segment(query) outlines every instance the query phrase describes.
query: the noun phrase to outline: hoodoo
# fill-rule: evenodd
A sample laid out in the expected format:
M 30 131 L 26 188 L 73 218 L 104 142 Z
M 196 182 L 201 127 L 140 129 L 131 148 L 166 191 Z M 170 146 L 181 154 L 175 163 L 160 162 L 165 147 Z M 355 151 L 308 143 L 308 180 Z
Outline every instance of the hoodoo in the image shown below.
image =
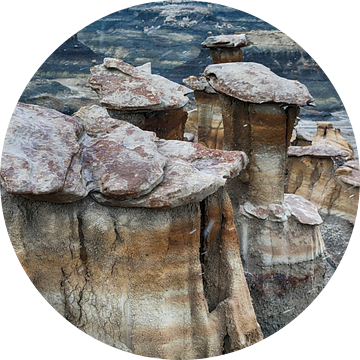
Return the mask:
M 314 101 L 305 86 L 296 81 L 288 80 L 277 76 L 261 64 L 240 62 L 207 66 L 204 73 L 209 83 L 220 95 L 224 125 L 224 136 L 223 149 L 244 151 L 249 157 L 249 164 L 229 186 L 229 193 L 233 203 L 235 219 L 240 241 L 241 256 L 259 322 L 266 336 L 278 330 L 273 320 L 282 327 L 303 310 L 311 302 L 321 289 L 325 269 L 322 258 L 324 245 L 319 228 L 322 221 L 315 206 L 300 196 L 290 195 L 284 196 L 285 172 L 287 153 L 295 121 L 301 106 L 314 105 Z
M 187 118 L 187 113 L 183 108 L 189 100 L 185 95 L 192 92 L 192 90 L 171 81 L 161 76 L 153 74 L 146 68 L 137 68 L 118 59 L 112 58 L 105 58 L 103 64 L 91 68 L 92 77 L 89 80 L 90 85 L 97 93 L 100 99 L 100 103 L 108 110 L 110 116 L 117 119 L 128 121 L 144 130 L 153 131 L 161 138 L 169 140 L 183 140 L 185 123 Z
M 236 34 L 232 35 L 226 35 L 212 36 L 207 38 L 201 45 L 204 48 L 209 48 L 214 64 L 233 62 L 241 62 L 243 59 L 243 55 L 242 48 L 249 45 L 249 40 L 245 34 Z
M 111 346 L 143 356 L 168 359 L 190 359 L 212 357 L 244 348 L 261 340 L 263 335 L 257 322 L 240 259 L 238 240 L 231 203 L 224 186 L 228 178 L 237 176 L 247 163 L 247 157 L 243 152 L 211 150 L 201 145 L 173 140 L 159 140 L 154 133 L 142 130 L 127 122 L 110 118 L 105 109 L 96 106 L 81 109 L 74 117 L 65 116 L 55 111 L 31 105 L 17 104 L 7 135 L 1 164 L 2 200 L 5 219 L 11 240 L 21 263 L 32 282 L 49 303 L 70 322 L 86 333 Z

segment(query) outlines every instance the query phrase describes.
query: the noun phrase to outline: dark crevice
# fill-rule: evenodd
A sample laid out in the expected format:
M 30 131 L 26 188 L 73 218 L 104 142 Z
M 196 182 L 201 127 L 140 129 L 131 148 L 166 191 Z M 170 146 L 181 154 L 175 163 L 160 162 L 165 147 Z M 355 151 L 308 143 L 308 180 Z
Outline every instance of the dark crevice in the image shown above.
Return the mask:
M 88 258 L 86 249 L 85 245 L 84 236 L 82 229 L 82 219 L 80 218 L 78 218 L 78 230 L 80 245 L 80 259 L 84 265 L 86 265 Z
M 231 352 L 231 341 L 230 337 L 227 332 L 225 336 L 224 335 L 223 344 L 223 350 L 222 354 L 227 354 Z
M 78 218 L 78 233 L 80 245 L 80 252 L 79 256 L 82 264 L 82 273 L 84 274 L 84 278 L 85 282 L 83 287 L 82 288 L 79 293 L 79 298 L 77 302 L 79 309 L 80 314 L 77 321 L 77 325 L 78 327 L 83 326 L 82 321 L 83 314 L 82 303 L 85 288 L 86 288 L 88 280 L 89 277 L 87 264 L 88 260 L 88 256 L 85 244 L 85 239 L 84 234 L 82 229 L 83 225 L 82 220 L 79 216 Z
M 207 285 L 205 275 L 205 266 L 206 244 L 206 237 L 204 233 L 205 233 L 206 221 L 206 210 L 205 212 L 206 207 L 205 200 L 204 200 L 200 202 L 201 219 L 200 244 L 199 251 L 199 255 L 201 267 L 201 271 L 202 275 L 201 274 L 203 284 L 204 294 L 206 301 L 206 291 Z

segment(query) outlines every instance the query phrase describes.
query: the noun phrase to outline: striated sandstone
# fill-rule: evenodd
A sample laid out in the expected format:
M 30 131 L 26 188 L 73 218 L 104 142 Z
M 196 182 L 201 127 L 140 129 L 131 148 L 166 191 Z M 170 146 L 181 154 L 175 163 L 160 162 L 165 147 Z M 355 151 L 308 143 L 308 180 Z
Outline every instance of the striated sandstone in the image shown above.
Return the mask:
M 261 65 L 252 63 L 230 63 L 208 66 L 204 73 L 212 87 L 220 93 L 224 131 L 223 149 L 244 151 L 249 157 L 249 165 L 235 178 L 226 185 L 233 204 L 235 222 L 239 236 L 241 257 L 259 323 L 265 336 L 269 336 L 289 322 L 307 307 L 324 286 L 324 276 L 326 268 L 323 258 L 324 244 L 319 228 L 322 221 L 314 205 L 298 196 L 293 197 L 284 195 L 284 187 L 287 152 L 299 111 L 300 106 L 313 105 L 313 100 L 306 87 L 298 82 L 280 78 Z M 274 329 L 274 317 L 278 326 Z M 288 314 L 289 307 L 292 311 Z
M 206 358 L 219 355 L 244 348 L 262 340 L 262 334 L 256 319 L 241 264 L 237 237 L 230 200 L 222 188 L 201 203 L 197 202 L 171 209 L 126 208 L 101 206 L 88 197 L 72 204 L 57 204 L 33 201 L 6 193 L 2 188 L 2 199 L 5 218 L 11 240 L 21 263 L 34 285 L 50 304 L 71 323 L 86 333 L 111 346 L 143 356 L 170 359 Z
M 298 195 L 310 201 L 315 204 L 320 212 L 325 215 L 334 215 L 354 223 L 359 199 L 359 177 L 358 162 L 351 161 L 339 167 L 338 163 L 343 163 L 343 158 L 348 156 L 348 152 L 329 145 L 314 145 L 316 146 L 298 147 L 290 147 L 288 151 L 288 158 L 286 167 L 285 192 Z
M 208 83 L 205 77 L 199 77 L 191 76 L 183 80 L 185 84 L 194 89 L 194 94 L 197 106 L 198 142 L 212 149 L 222 149 L 224 131 L 221 106 L 219 95 Z
M 228 178 L 236 177 L 247 164 L 247 156 L 239 151 L 212 150 L 198 144 L 173 140 L 160 140 L 154 132 L 144 131 L 128 122 L 110 118 L 100 107 L 81 108 L 73 118 L 40 107 L 19 104 L 11 121 L 2 173 L 4 187 L 1 188 L 4 213 L 10 237 L 20 261 L 33 284 L 51 305 L 72 324 L 97 339 L 116 348 L 144 356 L 171 359 L 182 359 L 211 357 L 238 350 L 260 341 L 263 337 L 255 315 L 240 259 L 239 246 L 231 203 L 224 186 Z M 15 155 L 22 160 L 26 155 L 29 163 L 36 163 L 37 168 L 25 174 L 31 185 L 24 189 L 13 182 L 24 170 Z M 45 185 L 56 176 L 64 176 L 60 187 Z M 43 176 L 32 178 L 34 171 Z M 66 204 L 57 204 L 53 202 L 70 202 Z M 5 191 L 12 187 L 12 193 Z

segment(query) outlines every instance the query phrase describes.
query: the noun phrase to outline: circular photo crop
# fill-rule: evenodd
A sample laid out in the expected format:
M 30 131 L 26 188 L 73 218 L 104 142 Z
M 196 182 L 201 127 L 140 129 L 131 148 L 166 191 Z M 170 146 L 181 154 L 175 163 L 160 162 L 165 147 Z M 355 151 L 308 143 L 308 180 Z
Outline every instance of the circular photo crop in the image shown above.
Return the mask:
M 213 3 L 193 1 L 159 1 L 135 6 L 115 12 L 96 21 L 74 34 L 55 50 L 37 70 L 23 92 L 13 112 L 3 144 L 0 171 L 2 208 L 9 237 L 21 265 L 34 286 L 52 307 L 77 329 L 111 347 L 132 354 L 161 359 L 201 359 L 232 353 L 258 343 L 279 331 L 305 310 L 322 291 L 338 267 L 348 245 L 354 226 L 359 200 L 360 175 L 358 151 L 349 117 L 335 88 L 314 59 L 292 39 L 270 24 L 243 11 Z

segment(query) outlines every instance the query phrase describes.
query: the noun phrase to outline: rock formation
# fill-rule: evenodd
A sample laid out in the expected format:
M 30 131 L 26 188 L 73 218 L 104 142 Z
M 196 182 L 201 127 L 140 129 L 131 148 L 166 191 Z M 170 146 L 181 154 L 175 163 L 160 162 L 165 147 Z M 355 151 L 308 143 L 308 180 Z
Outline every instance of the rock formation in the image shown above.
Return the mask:
M 144 130 L 153 131 L 161 138 L 175 140 L 183 140 L 184 128 L 187 117 L 187 113 L 183 108 L 188 101 L 188 97 L 184 96 L 192 91 L 184 86 L 172 82 L 163 77 L 149 73 L 147 69 L 136 68 L 118 59 L 112 58 L 105 58 L 103 64 L 95 66 L 91 68 L 92 76 L 89 80 L 92 89 L 96 91 L 100 99 L 100 103 L 107 108 L 110 116 L 120 120 L 124 120 L 124 114 L 131 113 L 137 113 L 137 117 L 132 117 L 132 123 Z
M 197 78 L 196 76 L 190 76 L 182 81 L 193 90 L 197 106 L 197 112 L 198 138 L 198 142 L 212 149 L 222 149 L 224 131 L 221 107 L 219 95 L 208 83 L 203 75 Z M 200 45 L 205 48 L 210 48 L 211 53 L 214 63 L 241 62 L 243 57 L 241 48 L 248 45 L 248 40 L 245 34 L 239 35 L 223 35 L 209 37 Z
M 346 151 L 349 154 L 343 159 L 347 161 L 350 160 L 355 160 L 354 151 L 351 145 L 342 135 L 340 129 L 334 128 L 332 123 L 327 122 L 317 122 L 317 132 L 315 137 L 312 142 L 312 145 L 329 145 L 337 147 L 342 150 Z
M 295 129 L 294 127 L 293 135 L 291 139 L 291 145 L 294 146 L 311 146 L 314 139 L 314 136 L 304 129 L 303 129 L 300 127 L 296 127 Z
M 243 60 L 243 56 L 242 47 L 246 47 L 249 43 L 248 37 L 244 34 L 235 34 L 233 35 L 226 35 L 212 36 L 207 38 L 201 45 L 204 48 L 209 48 L 214 64 L 233 62 L 240 62 Z
M 349 158 L 349 153 L 337 147 L 329 145 L 313 145 L 304 147 L 293 146 L 288 149 L 288 156 L 285 181 L 285 191 L 301 196 L 316 205 L 324 221 L 320 228 L 325 242 L 326 252 L 327 269 L 325 278 L 326 282 L 330 279 L 339 264 L 346 249 L 351 236 L 358 208 L 360 178 L 359 163 L 355 161 L 344 162 L 344 159 Z
M 199 144 L 169 140 L 158 140 L 154 133 L 143 131 L 128 122 L 110 118 L 103 108 L 93 107 L 82 109 L 73 118 L 37 106 L 18 104 L 10 125 L 3 153 L 1 173 L 3 210 L 10 238 L 21 263 L 34 285 L 52 306 L 69 321 L 87 334 L 114 347 L 144 356 L 172 359 L 201 358 L 215 356 L 244 348 L 261 340 L 262 334 L 255 316 L 240 259 L 238 240 L 231 203 L 224 186 L 227 178 L 235 177 L 246 166 L 247 158 L 243 152 L 211 150 Z
M 285 192 L 298 195 L 310 201 L 317 206 L 320 212 L 325 215 L 335 215 L 343 219 L 353 223 L 355 220 L 359 198 L 359 171 L 358 162 L 353 161 L 345 162 L 341 159 L 349 157 L 349 153 L 336 147 L 328 145 L 312 145 L 314 146 L 299 147 L 293 146 L 288 149 L 288 157 L 286 169 Z
M 210 86 L 204 77 L 199 77 L 191 76 L 183 80 L 186 85 L 193 89 L 197 107 L 197 119 L 198 141 L 199 143 L 204 145 L 211 149 L 222 149 L 223 137 L 223 122 L 219 94 Z
M 314 105 L 314 101 L 306 87 L 298 82 L 278 77 L 267 68 L 259 64 L 239 62 L 208 66 L 204 73 L 209 83 L 220 95 L 224 125 L 224 139 L 223 148 L 227 150 L 241 150 L 249 155 L 249 165 L 228 186 L 234 209 L 235 221 L 239 235 L 241 254 L 257 317 L 265 336 L 269 335 L 285 325 L 305 308 L 316 296 L 323 287 L 323 277 L 325 266 L 322 259 L 324 244 L 319 229 L 322 221 L 314 205 L 299 196 L 284 195 L 285 170 L 287 153 L 294 125 L 301 106 Z

